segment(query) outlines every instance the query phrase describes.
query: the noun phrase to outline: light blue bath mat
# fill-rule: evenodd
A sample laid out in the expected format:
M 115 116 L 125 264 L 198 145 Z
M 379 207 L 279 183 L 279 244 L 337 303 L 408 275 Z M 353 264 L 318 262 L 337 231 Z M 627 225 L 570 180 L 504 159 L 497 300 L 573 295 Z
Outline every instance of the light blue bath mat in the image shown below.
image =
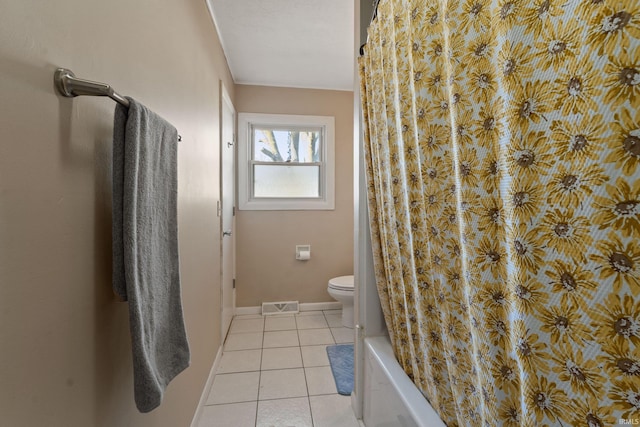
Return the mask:
M 353 344 L 343 344 L 339 345 L 327 346 L 326 348 L 331 368 L 339 394 L 348 396 L 352 393 L 354 385 L 354 348 Z

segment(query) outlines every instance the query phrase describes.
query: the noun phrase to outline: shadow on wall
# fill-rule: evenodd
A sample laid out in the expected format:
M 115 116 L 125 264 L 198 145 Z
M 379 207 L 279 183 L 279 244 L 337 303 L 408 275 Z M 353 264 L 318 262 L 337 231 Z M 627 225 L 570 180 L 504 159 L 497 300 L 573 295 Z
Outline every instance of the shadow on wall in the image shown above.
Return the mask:
M 105 421 L 127 424 L 126 412 L 121 409 L 122 400 L 134 403 L 133 392 L 133 376 L 129 321 L 128 304 L 119 300 L 112 289 L 112 235 L 111 231 L 112 205 L 112 148 L 113 128 L 104 124 L 112 122 L 103 117 L 108 114 L 112 116 L 115 107 L 110 99 L 82 98 L 66 98 L 56 93 L 52 78 L 50 88 L 58 98 L 60 154 L 60 162 L 67 170 L 77 172 L 79 177 L 93 174 L 94 218 L 93 240 L 94 246 L 94 273 L 93 342 L 94 402 L 94 426 L 103 426 Z M 92 121 L 93 126 L 74 126 L 74 122 L 80 120 Z M 69 377 L 66 381 L 65 387 L 76 387 L 76 379 Z M 50 65 L 46 74 L 52 76 L 57 66 Z M 71 129 L 78 129 L 81 134 L 74 134 Z
M 112 276 L 111 189 L 112 129 L 96 129 L 97 136 L 94 141 L 94 274 L 95 281 L 94 340 L 94 383 L 96 387 L 94 399 L 96 409 L 94 419 L 96 426 L 102 426 L 104 421 L 111 418 L 111 422 L 126 424 L 126 417 L 118 421 L 119 408 L 123 399 L 123 392 L 127 395 L 125 401 L 133 402 L 133 382 L 132 353 L 130 339 L 128 303 L 120 301 L 113 291 L 111 280 Z

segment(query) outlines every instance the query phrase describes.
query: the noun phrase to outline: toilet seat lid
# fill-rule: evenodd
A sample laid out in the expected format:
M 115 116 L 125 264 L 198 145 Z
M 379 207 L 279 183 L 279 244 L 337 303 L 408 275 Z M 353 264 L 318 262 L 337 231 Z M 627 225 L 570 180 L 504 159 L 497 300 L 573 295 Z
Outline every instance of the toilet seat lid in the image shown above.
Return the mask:
M 354 275 L 349 275 L 347 276 L 342 276 L 333 278 L 329 280 L 329 287 L 334 289 L 343 290 L 354 290 Z

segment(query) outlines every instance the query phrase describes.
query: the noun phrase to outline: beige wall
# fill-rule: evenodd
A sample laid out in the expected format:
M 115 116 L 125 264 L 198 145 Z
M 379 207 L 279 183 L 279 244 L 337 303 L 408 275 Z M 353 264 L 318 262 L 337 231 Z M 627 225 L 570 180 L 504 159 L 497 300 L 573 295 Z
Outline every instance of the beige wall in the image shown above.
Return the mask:
M 0 0 L 0 247 L 0 425 L 15 427 L 47 426 L 52 427 L 183 427 L 189 425 L 220 343 L 219 294 L 219 224 L 215 213 L 219 194 L 218 153 L 219 119 L 219 79 L 223 78 L 233 98 L 234 87 L 204 0 L 163 1 L 97 0 Z M 134 97 L 173 123 L 184 138 L 179 147 L 179 229 L 183 298 L 186 326 L 192 353 L 191 366 L 169 385 L 162 406 L 147 415 L 138 413 L 134 404 L 127 305 L 116 301 L 111 290 L 111 180 L 110 166 L 114 102 L 106 98 L 86 97 L 67 99 L 55 95 L 51 78 L 57 66 L 72 68 L 79 77 L 110 83 L 120 93 Z
M 240 85 L 236 85 L 236 108 L 238 112 L 314 115 L 335 116 L 336 195 L 334 211 L 239 211 L 237 215 L 237 257 L 236 286 L 238 307 L 256 306 L 269 301 L 298 300 L 302 303 L 333 301 L 326 291 L 328 278 L 353 273 L 353 92 L 316 90 Z M 295 244 L 311 244 L 311 259 L 307 261 L 295 261 Z

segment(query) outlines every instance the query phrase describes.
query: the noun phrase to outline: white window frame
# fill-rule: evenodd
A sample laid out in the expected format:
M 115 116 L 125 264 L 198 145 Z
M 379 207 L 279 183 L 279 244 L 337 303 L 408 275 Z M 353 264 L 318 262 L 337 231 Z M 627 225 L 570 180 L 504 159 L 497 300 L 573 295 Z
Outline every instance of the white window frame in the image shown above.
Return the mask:
M 335 118 L 330 116 L 289 115 L 252 113 L 238 113 L 238 182 L 239 210 L 335 210 L 335 205 Z M 252 138 L 251 134 L 253 126 L 262 126 L 271 127 L 275 126 L 308 127 L 321 127 L 323 138 L 321 145 L 320 180 L 320 198 L 254 198 L 252 186 L 253 181 L 252 154 Z

